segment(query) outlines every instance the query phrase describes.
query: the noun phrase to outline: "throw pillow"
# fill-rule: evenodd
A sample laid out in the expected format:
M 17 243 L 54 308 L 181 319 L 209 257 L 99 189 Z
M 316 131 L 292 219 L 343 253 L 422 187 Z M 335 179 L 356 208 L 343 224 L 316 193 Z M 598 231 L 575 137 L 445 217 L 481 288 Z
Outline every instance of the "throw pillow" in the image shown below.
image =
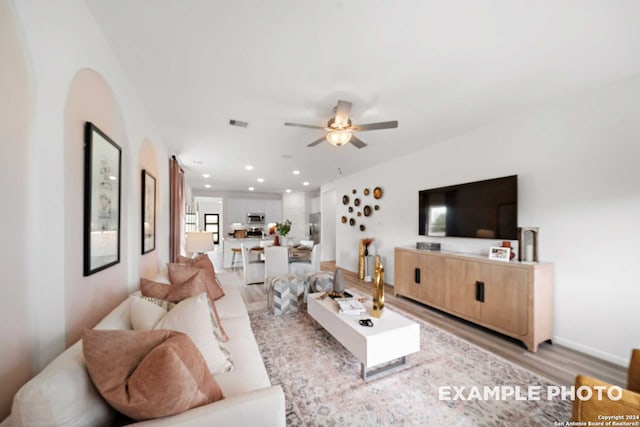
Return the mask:
M 151 330 L 176 304 L 160 299 L 149 297 L 135 293 L 130 296 L 130 311 L 131 323 L 134 330 Z
M 160 283 L 141 278 L 140 281 L 140 289 L 143 296 L 154 299 L 167 301 L 177 303 L 187 298 L 206 291 L 202 278 L 202 270 L 200 270 L 185 282 L 178 285 Z M 213 317 L 214 326 L 213 331 L 219 340 L 225 342 L 230 340 L 222 325 L 215 303 L 211 299 L 210 303 L 211 313 Z M 139 310 L 141 316 L 145 319 L 159 311 L 149 308 L 145 311 L 140 307 L 140 303 L 132 306 L 132 324 L 134 321 L 134 310 Z M 148 327 L 148 322 L 141 323 L 137 318 L 139 328 L 134 325 L 134 329 L 151 329 L 155 324 Z M 174 306 L 166 307 L 162 304 L 156 304 L 166 308 L 162 316 Z M 156 323 L 160 318 L 156 318 Z M 152 300 L 147 302 L 155 302 Z
M 186 333 L 202 353 L 211 373 L 215 375 L 231 370 L 233 366 L 230 355 L 222 343 L 217 340 L 215 336 L 211 333 L 214 326 L 210 310 L 209 300 L 206 293 L 204 292 L 193 297 L 183 300 L 170 310 L 154 327 L 154 329 L 168 329 Z
M 203 272 L 205 285 L 210 298 L 214 301 L 224 296 L 224 292 L 217 281 L 213 265 L 208 257 L 203 257 L 192 263 L 168 263 L 168 271 L 169 279 L 172 284 L 178 284 L 184 282 L 196 272 L 201 271 Z
M 209 371 L 201 354 L 186 334 L 164 330 L 140 331 L 118 330 L 86 330 L 83 335 L 83 353 L 90 376 L 95 386 L 107 402 L 118 411 L 135 420 L 144 420 L 177 414 L 187 410 L 214 402 L 223 398 L 221 389 Z
M 140 288 L 142 295 L 165 300 L 170 302 L 177 303 L 187 298 L 207 291 L 205 284 L 205 273 L 203 269 L 199 269 L 184 281 L 170 285 L 154 282 L 150 280 L 142 278 L 140 280 Z

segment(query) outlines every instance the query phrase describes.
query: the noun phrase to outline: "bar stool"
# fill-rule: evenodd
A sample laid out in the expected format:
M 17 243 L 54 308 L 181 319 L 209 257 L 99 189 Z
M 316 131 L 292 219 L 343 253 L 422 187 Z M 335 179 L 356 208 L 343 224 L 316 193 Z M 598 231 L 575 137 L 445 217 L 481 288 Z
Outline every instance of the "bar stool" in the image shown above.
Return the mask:
M 231 250 L 232 252 L 231 267 L 233 271 L 235 271 L 236 263 L 237 262 L 239 262 L 242 266 L 242 249 L 240 248 L 232 248 Z M 240 254 L 240 258 L 236 261 L 236 254 Z

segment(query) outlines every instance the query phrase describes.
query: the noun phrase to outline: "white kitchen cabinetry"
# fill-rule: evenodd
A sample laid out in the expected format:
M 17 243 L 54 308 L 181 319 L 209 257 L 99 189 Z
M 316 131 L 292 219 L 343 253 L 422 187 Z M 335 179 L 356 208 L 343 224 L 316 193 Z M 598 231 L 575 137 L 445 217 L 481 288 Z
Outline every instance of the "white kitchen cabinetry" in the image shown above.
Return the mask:
M 283 221 L 282 216 L 282 201 L 274 199 L 266 199 L 265 202 L 264 212 L 265 214 L 265 224 L 272 223 L 277 223 Z

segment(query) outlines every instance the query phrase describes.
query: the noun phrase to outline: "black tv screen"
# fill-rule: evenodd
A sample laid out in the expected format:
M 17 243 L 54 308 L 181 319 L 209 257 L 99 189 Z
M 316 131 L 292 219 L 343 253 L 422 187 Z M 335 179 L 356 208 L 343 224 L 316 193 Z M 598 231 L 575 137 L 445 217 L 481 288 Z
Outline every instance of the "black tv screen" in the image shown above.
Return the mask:
M 427 236 L 480 238 L 512 240 L 517 239 L 517 175 L 457 185 L 419 191 L 419 234 Z

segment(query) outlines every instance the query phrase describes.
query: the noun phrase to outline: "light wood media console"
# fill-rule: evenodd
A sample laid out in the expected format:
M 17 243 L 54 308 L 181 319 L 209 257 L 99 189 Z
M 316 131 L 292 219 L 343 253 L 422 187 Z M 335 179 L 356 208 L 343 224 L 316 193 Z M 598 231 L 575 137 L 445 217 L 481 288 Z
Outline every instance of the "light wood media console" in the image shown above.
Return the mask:
M 480 256 L 405 248 L 395 248 L 395 268 L 394 293 L 439 309 L 522 341 L 530 352 L 536 352 L 538 344 L 552 338 L 553 328 L 553 265 L 549 263 L 508 262 L 492 260 Z

